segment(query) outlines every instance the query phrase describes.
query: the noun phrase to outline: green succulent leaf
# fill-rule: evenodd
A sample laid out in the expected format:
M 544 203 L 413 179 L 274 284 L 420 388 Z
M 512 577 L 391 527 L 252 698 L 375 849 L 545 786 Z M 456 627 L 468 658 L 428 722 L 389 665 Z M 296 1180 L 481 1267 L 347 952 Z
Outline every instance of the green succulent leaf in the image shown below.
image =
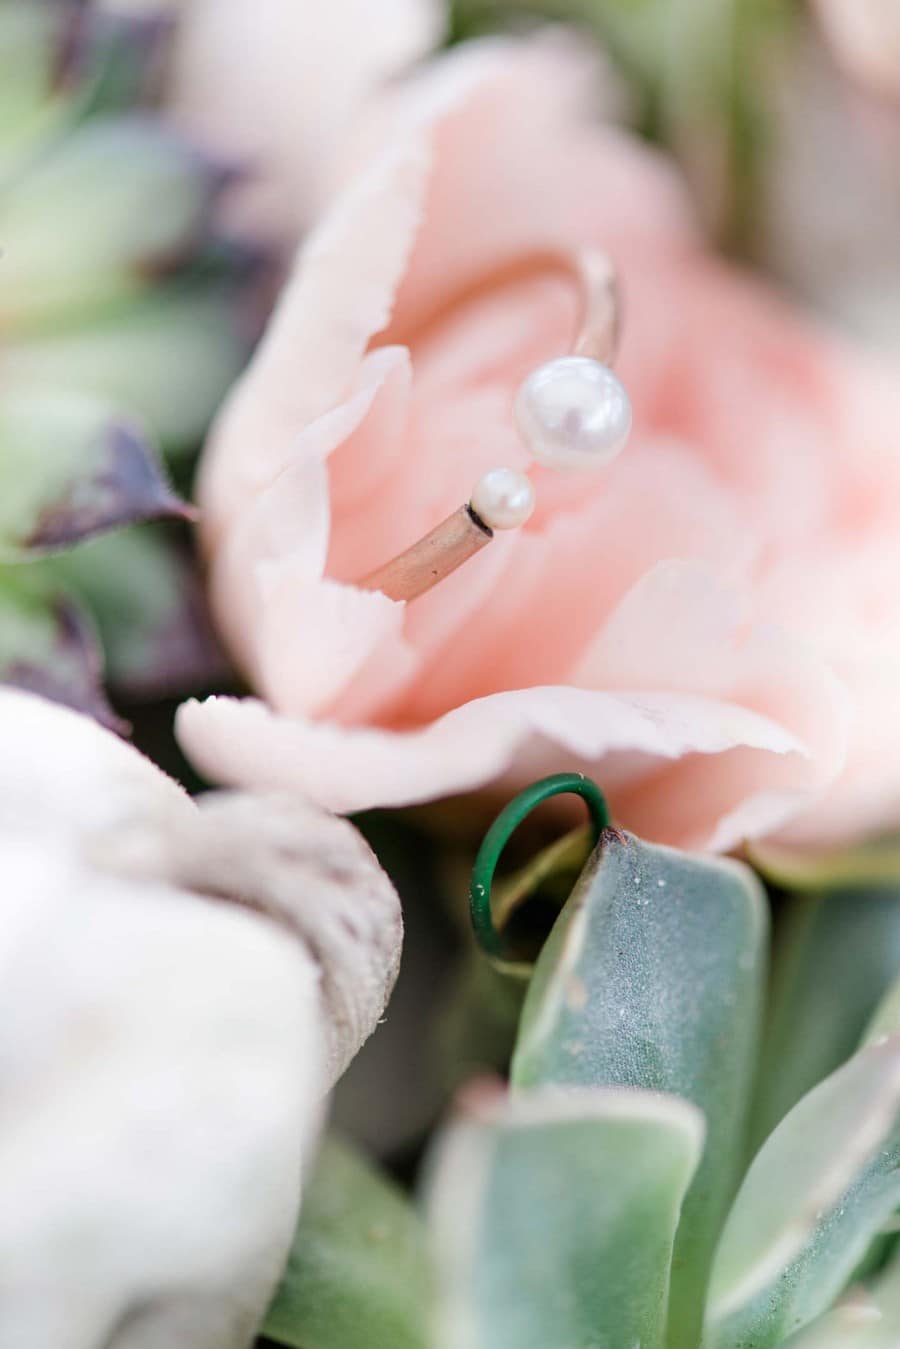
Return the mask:
M 103 630 L 114 681 L 132 697 L 182 691 L 222 674 L 222 665 L 185 559 L 158 541 L 117 540 L 61 562 L 57 554 L 84 540 L 137 521 L 191 514 L 173 493 L 147 436 L 173 452 L 193 451 L 246 356 L 249 336 L 239 332 L 238 288 L 255 259 L 209 235 L 210 207 L 234 172 L 192 146 L 153 111 L 151 100 L 160 92 L 166 43 L 175 19 L 160 14 L 127 16 L 75 0 L 0 0 L 0 493 L 0 567 L 38 560 L 30 581 L 4 582 L 5 660 L 0 675 L 114 721 L 99 693 L 100 656 L 90 612 Z
M 348 1146 L 329 1137 L 324 1144 L 304 1196 L 303 1207 L 285 1274 L 262 1331 L 271 1340 L 294 1349 L 414 1349 L 425 1349 L 428 1279 L 424 1235 L 417 1217 L 402 1192 Z
M 650 1093 L 620 1090 L 540 1089 L 512 1097 L 469 1091 L 466 1112 L 437 1146 L 429 1192 L 429 1209 L 438 1286 L 438 1325 L 433 1349 L 560 1349 L 571 1346 L 614 1349 L 640 1344 L 643 1349 L 656 1349 L 664 1343 L 667 1295 L 673 1240 L 683 1198 L 702 1149 L 703 1124 L 699 1112 L 683 1101 Z
M 146 423 L 168 452 L 193 448 L 242 366 L 247 354 L 247 340 L 235 319 L 236 296 L 226 287 L 179 286 L 160 289 L 104 316 L 85 321 L 76 328 L 11 340 L 3 350 L 4 377 L 19 390 L 72 389 L 108 401 Z
M 115 15 L 93 7 L 56 0 L 0 0 L 0 188 L 65 131 L 97 113 L 131 109 L 153 91 L 158 75 L 171 20 L 161 15 Z
M 838 1306 L 804 1328 L 785 1342 L 785 1349 L 895 1349 L 900 1338 L 900 1262 L 895 1261 L 870 1285 L 854 1287 Z
M 863 1045 L 879 1043 L 885 1037 L 900 1034 L 900 978 L 897 978 L 889 987 L 879 1003 L 867 1027 L 862 1040 Z
M 776 958 L 752 1135 L 759 1144 L 802 1096 L 853 1053 L 875 1009 L 900 969 L 900 872 L 893 870 L 878 880 L 842 883 L 835 888 L 792 896 L 784 909 L 775 949 Z
M 193 245 L 207 213 L 212 194 L 224 182 L 222 170 L 147 116 L 91 120 L 57 142 L 0 191 L 0 319 L 6 329 L 14 323 L 19 330 L 85 317 L 101 307 L 144 290 L 150 269 L 169 265 Z
M 92 623 L 82 608 L 69 596 L 53 588 L 31 568 L 0 568 L 0 682 L 29 690 L 88 714 L 113 729 L 120 729 L 121 725 L 106 700 L 102 687 L 102 655 Z
M 637 1086 L 676 1094 L 699 1106 L 707 1120 L 707 1150 L 686 1204 L 677 1242 L 672 1284 L 672 1342 L 696 1342 L 705 1284 L 716 1236 L 737 1183 L 758 1042 L 767 953 L 767 911 L 762 891 L 750 870 L 732 861 L 697 857 L 641 842 L 632 836 L 607 831 L 573 892 L 539 958 L 525 1004 L 512 1067 L 512 1082 L 519 1087 L 546 1083 Z
M 749 1169 L 723 1231 L 712 1275 L 704 1349 L 768 1349 L 828 1310 L 841 1293 L 900 1203 L 900 1036 L 863 1049 L 800 1101 L 772 1134 Z
M 31 149 L 54 130 L 64 118 L 65 101 L 54 87 L 59 45 L 62 39 L 65 14 L 62 5 L 41 0 L 5 0 L 0 6 L 0 187 Z
M 228 670 L 213 634 L 196 572 L 187 553 L 169 535 L 164 526 L 146 526 L 104 535 L 36 564 L 67 592 L 77 597 L 94 618 L 104 647 L 107 683 L 130 698 L 156 698 L 181 694 L 222 681 Z
M 175 17 L 161 4 L 156 12 L 115 13 L 102 9 L 83 9 L 75 23 L 74 40 L 70 40 L 70 47 L 74 48 L 73 72 L 65 72 L 76 86 L 75 111 L 79 119 L 131 109 L 152 99 L 164 85 L 165 69 Z
M 7 394 L 0 396 L 0 559 L 13 561 L 61 548 L 98 532 L 143 519 L 184 515 L 185 508 L 172 492 L 139 427 L 111 410 L 109 405 L 84 396 L 47 393 L 45 398 Z
M 471 951 L 458 972 L 439 1025 L 436 1059 L 440 1067 L 442 1083 L 452 1090 L 476 1074 L 490 1072 L 505 1073 L 509 1064 L 527 985 L 527 972 L 516 967 L 499 967 L 494 961 L 485 959 L 480 951 Z

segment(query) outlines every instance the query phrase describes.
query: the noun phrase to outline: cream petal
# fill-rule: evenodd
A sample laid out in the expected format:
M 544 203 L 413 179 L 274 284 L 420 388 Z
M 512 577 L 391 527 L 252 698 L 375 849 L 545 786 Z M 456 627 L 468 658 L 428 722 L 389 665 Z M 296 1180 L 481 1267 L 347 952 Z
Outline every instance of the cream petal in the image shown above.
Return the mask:
M 0 1222 L 0 1255 L 9 1283 L 0 1302 L 0 1342 L 30 1349 L 58 1343 L 77 1349 L 134 1339 L 148 1345 L 189 1343 L 197 1349 L 239 1349 L 249 1341 L 271 1295 L 289 1246 L 300 1198 L 301 1167 L 320 1126 L 318 974 L 304 947 L 273 924 L 237 907 L 188 895 L 163 884 L 90 871 L 49 850 L 40 850 L 3 832 L 4 873 L 0 951 L 2 994 L 0 1174 L 4 1200 Z
M 0 829 L 12 835 L 38 833 L 71 841 L 87 831 L 126 823 L 153 810 L 173 819 L 194 814 L 192 804 L 181 788 L 134 748 L 90 719 L 35 695 L 7 687 L 0 687 L 0 722 L 4 725 L 0 758 Z
M 214 896 L 252 911 L 291 933 L 315 969 L 316 997 L 320 1004 L 314 1030 L 322 1042 L 322 1080 L 316 1079 L 316 1094 L 329 1090 L 381 1019 L 398 973 L 403 930 L 399 900 L 392 884 L 361 835 L 348 822 L 327 813 L 299 797 L 218 792 L 198 798 L 199 810 L 187 821 L 173 827 L 170 822 L 148 818 L 125 833 L 97 840 L 93 852 L 96 859 L 130 876 L 161 880 L 197 896 Z
M 58 1342 L 79 1349 L 115 1342 L 239 1349 L 253 1337 L 282 1269 L 296 1223 L 302 1172 L 322 1122 L 322 1097 L 378 1023 L 396 978 L 402 934 L 399 900 L 388 878 L 353 827 L 295 798 L 215 796 L 196 804 L 136 751 L 85 717 L 28 694 L 2 689 L 0 695 L 3 749 L 0 771 L 0 853 L 4 859 L 0 930 L 0 1185 L 0 1258 L 12 1282 L 0 1304 L 0 1341 L 30 1349 Z
M 365 94 L 438 44 L 445 20 L 440 0 L 379 0 L 377 24 L 372 22 L 371 0 L 338 0 L 328 5 L 287 0 L 259 0 L 250 8 L 239 4 L 223 8 L 218 0 L 192 0 L 180 5 L 169 100 L 180 123 L 219 153 L 246 161 L 249 174 L 231 195 L 231 217 L 240 228 L 273 240 L 291 242 L 320 206 L 332 159 Z M 120 5 L 138 0 L 115 0 Z

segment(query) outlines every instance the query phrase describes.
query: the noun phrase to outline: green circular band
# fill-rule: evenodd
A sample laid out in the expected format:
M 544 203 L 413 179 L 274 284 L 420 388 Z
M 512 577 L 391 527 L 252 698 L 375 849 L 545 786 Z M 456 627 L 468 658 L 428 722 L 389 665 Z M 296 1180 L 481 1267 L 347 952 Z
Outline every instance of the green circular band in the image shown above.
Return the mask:
M 595 845 L 604 829 L 611 823 L 606 800 L 595 782 L 581 774 L 561 773 L 541 779 L 519 793 L 504 809 L 489 828 L 479 849 L 472 872 L 470 887 L 470 911 L 472 924 L 479 943 L 488 954 L 500 957 L 503 953 L 503 942 L 494 925 L 491 907 L 491 891 L 495 873 L 501 854 L 514 831 L 534 809 L 553 796 L 572 793 L 583 798 L 588 806 L 593 827 Z

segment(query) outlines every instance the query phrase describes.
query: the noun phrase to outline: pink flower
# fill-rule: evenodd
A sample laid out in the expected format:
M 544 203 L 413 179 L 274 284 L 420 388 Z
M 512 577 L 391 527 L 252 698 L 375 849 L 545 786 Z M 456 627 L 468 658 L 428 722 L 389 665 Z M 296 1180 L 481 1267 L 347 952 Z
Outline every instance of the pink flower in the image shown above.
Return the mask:
M 420 802 L 577 767 L 598 777 L 622 823 L 656 839 L 719 849 L 793 825 L 798 837 L 822 842 L 896 822 L 900 806 L 900 392 L 882 370 L 812 327 L 760 285 L 705 253 L 678 183 L 663 161 L 620 130 L 591 121 L 585 103 L 593 71 L 558 34 L 523 43 L 482 43 L 440 61 L 368 124 L 345 188 L 306 245 L 255 361 L 224 411 L 205 456 L 200 485 L 213 605 L 229 646 L 266 702 L 216 698 L 182 707 L 178 722 L 183 746 L 213 779 L 298 788 L 338 811 Z M 509 265 L 540 250 L 589 244 L 610 250 L 623 278 L 627 318 L 619 371 L 635 403 L 632 443 L 608 471 L 592 477 L 535 470 L 538 510 L 526 529 L 497 539 L 449 580 L 408 606 L 353 585 L 465 501 L 475 479 L 492 465 L 528 466 L 510 415 L 517 384 L 534 365 L 567 349 L 575 299 L 557 278 L 537 270 L 509 281 Z
M 246 178 L 238 186 L 233 201 L 236 223 L 270 240 L 296 242 L 299 227 L 307 222 L 323 189 L 335 148 L 365 94 L 429 51 L 442 35 L 443 0 L 379 0 L 374 9 L 371 0 L 261 0 L 222 4 L 221 0 L 179 0 L 170 103 L 181 124 L 228 160 L 239 159 L 247 168 Z

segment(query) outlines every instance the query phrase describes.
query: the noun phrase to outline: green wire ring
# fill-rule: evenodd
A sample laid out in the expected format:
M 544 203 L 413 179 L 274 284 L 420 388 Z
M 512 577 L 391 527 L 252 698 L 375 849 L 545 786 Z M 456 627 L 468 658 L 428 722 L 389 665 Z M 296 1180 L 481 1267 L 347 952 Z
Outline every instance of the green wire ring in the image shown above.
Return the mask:
M 562 773 L 549 776 L 534 783 L 514 797 L 490 826 L 479 849 L 473 868 L 470 885 L 470 915 L 476 937 L 483 950 L 496 957 L 503 955 L 503 942 L 494 925 L 491 907 L 491 891 L 495 873 L 501 854 L 514 831 L 536 807 L 557 794 L 576 794 L 584 799 L 589 809 L 596 847 L 602 833 L 610 824 L 609 810 L 604 796 L 595 782 L 580 773 Z

